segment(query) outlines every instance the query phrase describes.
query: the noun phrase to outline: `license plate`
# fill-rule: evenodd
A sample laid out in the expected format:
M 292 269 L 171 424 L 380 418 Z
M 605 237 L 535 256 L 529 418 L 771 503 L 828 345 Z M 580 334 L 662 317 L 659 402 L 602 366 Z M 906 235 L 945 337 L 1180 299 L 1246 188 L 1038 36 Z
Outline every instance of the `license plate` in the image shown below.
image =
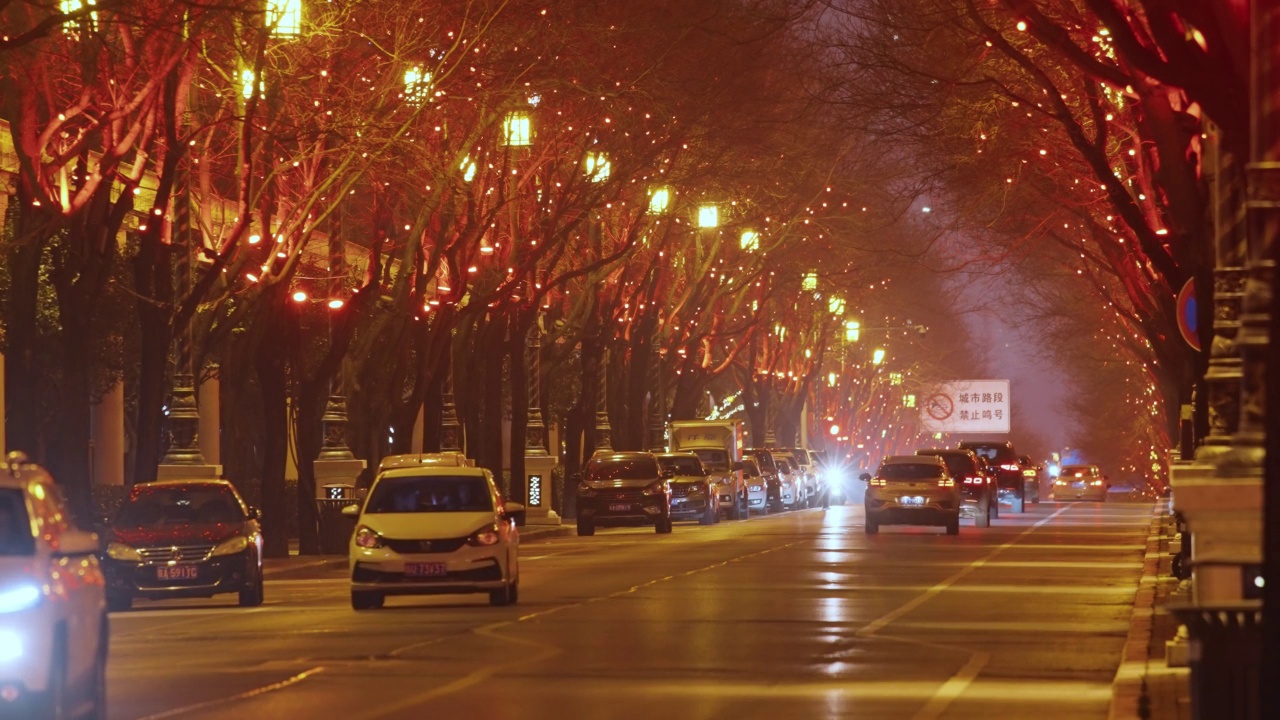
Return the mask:
M 919 496 L 907 496 L 905 497 L 901 497 L 899 501 L 901 505 L 908 506 L 924 506 L 924 498 Z
M 1078 490 L 1083 489 L 1084 489 L 1085 485 L 1085 483 L 1081 482 L 1075 482 L 1077 483 L 1073 483 L 1073 488 Z
M 610 504 L 608 509 L 612 512 L 626 512 L 631 510 L 631 505 L 626 503 L 620 504 Z
M 405 568 L 405 575 L 409 577 L 434 577 L 443 576 L 447 574 L 446 564 L 442 563 L 406 563 Z
M 194 580 L 198 578 L 198 568 L 193 565 L 176 565 L 172 566 L 161 566 L 157 568 L 157 579 L 163 581 L 188 580 Z

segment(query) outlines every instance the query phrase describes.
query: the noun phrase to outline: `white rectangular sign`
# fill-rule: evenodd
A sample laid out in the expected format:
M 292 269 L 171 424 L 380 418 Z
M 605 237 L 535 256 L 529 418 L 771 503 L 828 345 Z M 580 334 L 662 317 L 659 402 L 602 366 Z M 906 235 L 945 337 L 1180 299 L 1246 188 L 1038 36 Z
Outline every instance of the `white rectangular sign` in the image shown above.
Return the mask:
M 959 380 L 941 384 L 935 389 L 924 394 L 924 400 L 921 406 L 921 420 L 923 429 L 932 433 L 1010 433 L 1010 384 L 1008 380 Z

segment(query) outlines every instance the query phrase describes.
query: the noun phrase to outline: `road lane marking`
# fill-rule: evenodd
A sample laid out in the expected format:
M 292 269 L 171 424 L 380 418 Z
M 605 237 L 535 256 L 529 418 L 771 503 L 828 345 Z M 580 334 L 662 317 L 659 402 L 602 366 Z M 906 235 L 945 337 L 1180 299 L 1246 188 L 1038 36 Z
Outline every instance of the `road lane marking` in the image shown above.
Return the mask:
M 920 595 L 881 617 L 869 623 L 855 633 L 856 637 L 864 638 L 871 637 L 901 617 L 913 611 L 963 578 L 986 564 L 998 555 L 1052 520 L 1067 511 L 1074 506 L 1066 506 L 1042 519 L 1020 533 L 1013 539 L 1003 544 L 987 555 L 970 563 L 956 573 L 933 586 Z
M 942 715 L 952 702 L 963 693 L 978 675 L 990 659 L 990 654 L 983 652 L 976 652 L 960 670 L 937 689 L 932 697 L 926 705 L 912 717 L 912 720 L 934 720 Z
M 168 710 L 139 718 L 138 720 L 162 720 L 189 713 L 210 709 L 234 702 L 249 699 L 289 687 L 301 682 L 309 677 L 324 671 L 324 666 L 317 666 L 279 682 L 257 688 L 238 694 Z

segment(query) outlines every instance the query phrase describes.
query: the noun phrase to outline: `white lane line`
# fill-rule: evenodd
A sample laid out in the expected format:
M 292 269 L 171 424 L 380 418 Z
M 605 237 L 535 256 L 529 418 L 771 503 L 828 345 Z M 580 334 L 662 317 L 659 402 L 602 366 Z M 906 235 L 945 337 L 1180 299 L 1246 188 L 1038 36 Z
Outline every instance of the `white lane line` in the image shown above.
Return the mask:
M 262 686 L 242 693 L 160 712 L 137 719 L 140 720 L 161 720 L 189 713 L 215 708 L 229 703 L 252 698 L 289 687 L 323 671 L 324 666 L 318 666 L 271 685 Z
M 881 617 L 869 623 L 855 633 L 856 637 L 866 638 L 874 635 L 901 617 L 911 612 L 971 573 L 985 565 L 1001 553 L 1072 507 L 1067 506 L 1042 519 L 987 555 L 969 564 L 956 573 L 933 586 L 910 601 Z
M 964 692 L 985 666 L 990 659 L 990 654 L 982 652 L 978 652 L 973 654 L 968 662 L 954 675 L 935 691 L 933 696 L 926 705 L 913 716 L 912 720 L 934 720 L 942 715 L 952 702 Z

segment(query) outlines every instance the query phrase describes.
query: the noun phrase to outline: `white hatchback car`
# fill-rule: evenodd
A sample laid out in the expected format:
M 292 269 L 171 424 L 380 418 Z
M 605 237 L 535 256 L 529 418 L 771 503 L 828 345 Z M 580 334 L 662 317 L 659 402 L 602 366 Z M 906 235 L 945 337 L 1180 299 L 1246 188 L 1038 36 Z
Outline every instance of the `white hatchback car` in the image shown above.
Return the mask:
M 465 457 L 451 453 L 398 456 L 391 462 L 383 461 L 362 507 L 350 506 L 342 512 L 359 517 L 350 545 L 351 600 L 354 610 L 379 609 L 389 595 L 424 595 L 487 592 L 492 606 L 508 605 L 518 600 L 519 571 L 517 518 L 525 511 L 522 504 L 503 503 L 489 470 L 470 466 Z
M 0 716 L 28 718 L 105 718 L 108 630 L 104 580 L 96 553 L 100 550 L 97 535 L 75 528 L 55 483 L 45 470 L 29 463 L 22 453 L 11 453 L 0 473 Z

